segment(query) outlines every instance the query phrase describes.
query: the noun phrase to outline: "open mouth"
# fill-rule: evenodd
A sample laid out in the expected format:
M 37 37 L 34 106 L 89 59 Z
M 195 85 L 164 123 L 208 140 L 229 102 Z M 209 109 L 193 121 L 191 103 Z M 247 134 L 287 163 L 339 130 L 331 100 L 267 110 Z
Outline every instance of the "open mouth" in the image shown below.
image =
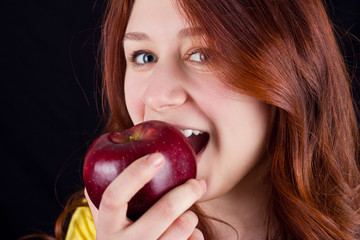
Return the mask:
M 185 130 L 181 130 L 181 131 L 188 139 L 192 145 L 194 150 L 196 154 L 200 153 L 206 146 L 208 142 L 210 137 L 209 133 L 200 131 L 198 130 L 193 130 L 187 129 Z

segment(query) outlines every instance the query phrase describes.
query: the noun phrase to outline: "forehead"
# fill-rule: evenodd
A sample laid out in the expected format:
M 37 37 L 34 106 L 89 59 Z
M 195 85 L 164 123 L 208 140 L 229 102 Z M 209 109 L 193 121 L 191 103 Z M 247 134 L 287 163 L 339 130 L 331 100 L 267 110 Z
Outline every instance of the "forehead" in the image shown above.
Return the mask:
M 188 25 L 186 20 L 183 16 L 178 10 L 175 1 L 171 0 L 136 0 L 133 7 L 128 24 L 127 28 L 127 32 L 132 31 L 139 31 L 146 32 L 146 30 L 166 29 L 167 30 L 183 28 L 186 28 Z

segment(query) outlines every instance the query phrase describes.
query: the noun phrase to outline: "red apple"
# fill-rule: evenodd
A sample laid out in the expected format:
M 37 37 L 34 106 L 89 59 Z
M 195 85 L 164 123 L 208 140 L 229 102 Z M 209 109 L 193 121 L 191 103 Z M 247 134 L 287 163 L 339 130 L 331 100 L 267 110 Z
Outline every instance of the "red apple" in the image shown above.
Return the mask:
M 106 133 L 97 138 L 91 145 L 86 153 L 83 171 L 83 175 L 84 183 L 90 198 L 94 204 L 98 209 L 105 188 L 128 166 L 133 162 L 141 157 L 152 153 L 159 152 L 163 154 L 165 159 L 164 165 L 156 176 L 141 189 L 129 202 L 127 215 L 131 220 L 136 220 L 162 196 L 173 188 L 183 183 L 188 179 L 196 177 L 196 162 L 194 149 L 191 144 L 183 134 L 173 126 L 167 123 L 159 121 L 147 121 L 139 124 L 129 129 L 119 132 Z

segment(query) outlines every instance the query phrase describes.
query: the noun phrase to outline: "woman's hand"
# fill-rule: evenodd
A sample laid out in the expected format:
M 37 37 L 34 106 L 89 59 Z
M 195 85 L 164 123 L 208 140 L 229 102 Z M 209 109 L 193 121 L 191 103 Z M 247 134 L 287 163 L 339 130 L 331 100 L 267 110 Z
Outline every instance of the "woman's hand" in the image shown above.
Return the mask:
M 202 233 L 196 228 L 198 221 L 197 216 L 192 212 L 188 210 L 206 191 L 206 185 L 204 181 L 192 179 L 168 192 L 135 222 L 133 222 L 126 217 L 127 205 L 131 198 L 148 182 L 154 177 L 164 164 L 164 158 L 159 152 L 151 155 L 143 157 L 134 162 L 121 173 L 105 190 L 98 210 L 91 202 L 85 188 L 85 195 L 89 204 L 93 217 L 97 234 L 96 239 L 101 240 L 105 239 L 108 240 L 114 239 L 119 240 L 123 239 L 130 240 L 134 239 L 149 240 L 161 239 L 162 240 L 190 239 L 191 240 L 204 239 Z

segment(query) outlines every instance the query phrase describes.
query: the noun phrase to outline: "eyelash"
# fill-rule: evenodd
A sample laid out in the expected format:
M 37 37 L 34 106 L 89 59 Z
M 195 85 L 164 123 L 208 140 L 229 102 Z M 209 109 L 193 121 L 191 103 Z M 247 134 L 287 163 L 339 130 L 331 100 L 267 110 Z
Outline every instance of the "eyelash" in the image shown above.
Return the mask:
M 209 59 L 208 58 L 206 51 L 204 49 L 198 48 L 199 49 L 195 49 L 191 51 L 187 54 L 187 58 L 186 58 L 187 60 L 191 58 L 194 54 L 198 54 L 198 53 L 202 55 L 201 58 L 202 61 L 205 61 L 203 62 L 192 61 L 192 62 L 201 64 L 201 63 L 203 63 Z
M 156 58 L 158 57 L 153 53 L 151 51 L 145 50 L 136 50 L 138 51 L 134 51 L 129 55 L 128 59 L 129 63 L 130 61 L 134 67 L 141 67 L 147 64 L 150 64 L 154 62 L 148 63 L 144 63 L 142 64 L 137 62 L 136 59 L 138 57 L 143 54 L 147 54 L 152 55 Z M 209 59 L 209 57 L 207 55 L 205 50 L 200 48 L 198 48 L 193 50 L 192 50 L 187 54 L 185 59 L 189 61 L 190 58 L 195 54 L 199 53 L 203 55 L 204 55 L 203 60 L 208 61 Z M 203 62 L 191 61 L 192 62 L 196 64 L 204 64 Z M 156 59 L 155 63 L 157 61 Z
M 143 50 L 137 50 L 139 51 L 134 51 L 129 55 L 128 60 L 128 61 L 132 63 L 134 67 L 140 67 L 145 65 L 146 63 L 145 64 L 141 64 L 137 63 L 136 58 L 141 55 L 144 54 L 149 54 L 153 55 L 157 58 L 155 54 L 154 55 L 151 51 Z

